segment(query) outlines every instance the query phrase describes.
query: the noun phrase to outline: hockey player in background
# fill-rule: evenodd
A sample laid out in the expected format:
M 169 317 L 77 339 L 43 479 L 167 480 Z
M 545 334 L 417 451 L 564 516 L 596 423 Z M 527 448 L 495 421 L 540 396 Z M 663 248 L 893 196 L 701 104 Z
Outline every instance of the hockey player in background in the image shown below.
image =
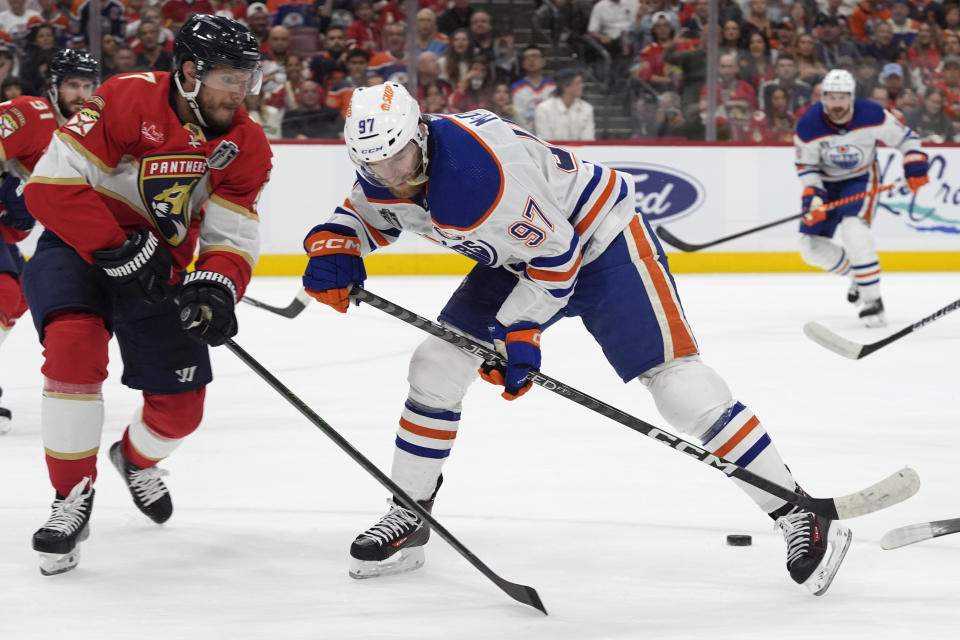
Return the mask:
M 927 155 L 922 151 L 919 137 L 884 108 L 870 101 L 855 97 L 855 80 L 849 72 L 835 68 L 829 72 L 822 83 L 822 101 L 809 108 L 797 123 L 795 136 L 796 166 L 803 187 L 802 206 L 805 215 L 800 226 L 802 257 L 808 264 L 851 279 L 847 295 L 848 302 L 860 305 L 859 316 L 867 327 L 885 326 L 884 309 L 880 292 L 880 264 L 870 227 L 876 207 L 877 196 L 872 196 L 826 211 L 821 207 L 828 202 L 879 188 L 879 173 L 876 157 L 877 142 L 882 142 L 901 151 L 906 182 L 915 195 L 929 180 Z M 839 232 L 840 245 L 830 241 Z
M 302 283 L 312 296 L 342 312 L 348 311 L 348 286 L 365 281 L 364 257 L 408 230 L 478 261 L 439 315 L 444 324 L 495 346 L 508 361 L 502 371 L 433 336 L 415 350 L 409 368 L 409 394 L 401 413 L 392 472 L 393 481 L 429 510 L 441 483 L 441 469 L 457 436 L 463 397 L 479 372 L 487 381 L 504 386 L 503 397 L 513 401 L 530 389 L 529 371 L 541 367 L 541 332 L 563 316 L 579 316 L 624 381 L 638 379 L 650 390 L 662 415 L 679 431 L 699 438 L 709 450 L 785 487 L 797 485 L 757 417 L 733 396 L 721 377 L 701 361 L 661 248 L 648 223 L 635 210 L 634 186 L 630 176 L 580 158 L 484 110 L 422 118 L 417 105 L 401 85 L 390 83 L 355 90 L 346 119 L 345 142 L 359 173 L 351 195 L 327 222 L 312 229 L 304 242 L 310 258 Z M 787 541 L 787 567 L 791 578 L 819 596 L 827 590 L 852 539 L 848 527 L 797 508 L 752 486 L 739 485 L 777 523 Z M 416 514 L 392 501 L 389 512 L 352 542 L 350 575 L 365 578 L 415 569 L 422 564 L 429 531 Z
M 259 251 L 257 197 L 269 177 L 271 151 L 263 133 L 240 106 L 245 95 L 258 93 L 261 77 L 258 43 L 245 26 L 224 16 L 195 15 L 188 19 L 175 40 L 176 71 L 122 74 L 111 78 L 57 131 L 24 190 L 28 208 L 46 228 L 23 274 L 24 291 L 44 349 L 41 429 L 50 479 L 56 493 L 49 519 L 32 537 L 43 575 L 61 573 L 77 566 L 80 542 L 88 536 L 97 473 L 96 464 L 104 416 L 101 386 L 107 375 L 108 341 L 116 334 L 123 361 L 123 384 L 142 391 L 143 405 L 136 410 L 120 441 L 112 444 L 108 456 L 125 481 L 137 508 L 158 524 L 172 516 L 172 502 L 158 465 L 200 424 L 206 386 L 212 378 L 207 345 L 219 345 L 238 331 L 233 308 L 247 285 Z M 200 253 L 193 272 L 184 273 L 196 252 Z
M 26 208 L 23 196 L 24 186 L 57 126 L 78 112 L 98 82 L 99 64 L 88 52 L 76 49 L 65 49 L 56 53 L 48 66 L 44 97 L 21 96 L 0 104 L 0 161 L 3 165 L 3 174 L 0 180 L 0 301 L 0 345 L 5 340 L 17 319 L 26 312 L 27 306 L 21 290 L 20 276 L 25 262 L 17 246 L 31 232 L 35 221 Z M 9 430 L 12 414 L 9 409 L 0 406 L 0 435 Z

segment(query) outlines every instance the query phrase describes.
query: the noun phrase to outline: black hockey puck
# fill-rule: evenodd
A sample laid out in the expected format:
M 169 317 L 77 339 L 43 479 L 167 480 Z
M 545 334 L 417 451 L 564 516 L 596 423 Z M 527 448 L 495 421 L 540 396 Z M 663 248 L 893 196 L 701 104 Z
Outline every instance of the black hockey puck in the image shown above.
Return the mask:
M 750 535 L 730 534 L 732 535 L 727 535 L 726 540 L 727 544 L 731 546 L 750 546 L 752 543 L 752 539 Z

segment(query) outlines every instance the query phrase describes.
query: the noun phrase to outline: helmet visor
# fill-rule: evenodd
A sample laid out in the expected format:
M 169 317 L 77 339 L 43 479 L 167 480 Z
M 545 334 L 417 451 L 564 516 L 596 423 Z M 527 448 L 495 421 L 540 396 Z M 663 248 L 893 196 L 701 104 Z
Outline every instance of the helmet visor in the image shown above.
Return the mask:
M 208 69 L 197 69 L 197 78 L 204 84 L 214 89 L 233 93 L 256 94 L 260 92 L 262 80 L 262 68 L 258 65 L 253 69 L 244 69 L 222 66 L 218 66 Z
M 419 146 L 414 141 L 410 141 L 397 153 L 386 159 L 370 162 L 361 162 L 360 168 L 365 178 L 374 184 L 387 187 L 393 187 L 401 185 L 410 180 L 416 178 L 420 171 L 422 164 L 422 154 Z

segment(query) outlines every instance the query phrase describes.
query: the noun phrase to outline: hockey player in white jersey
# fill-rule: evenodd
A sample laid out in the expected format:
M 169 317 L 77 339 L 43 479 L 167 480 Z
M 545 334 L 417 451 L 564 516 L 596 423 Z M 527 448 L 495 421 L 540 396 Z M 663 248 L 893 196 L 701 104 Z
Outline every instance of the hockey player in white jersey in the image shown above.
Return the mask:
M 630 177 L 551 145 L 485 110 L 422 118 L 416 103 L 400 84 L 388 83 L 355 91 L 345 123 L 345 142 L 359 173 L 351 194 L 326 223 L 313 227 L 304 243 L 310 258 L 302 283 L 312 296 L 344 313 L 349 308 L 348 287 L 365 281 L 364 257 L 408 230 L 478 261 L 439 315 L 443 323 L 496 347 L 508 364 L 502 371 L 433 336 L 414 351 L 409 369 L 409 394 L 400 415 L 391 479 L 429 510 L 441 483 L 441 469 L 457 436 L 463 397 L 478 375 L 504 387 L 502 396 L 513 401 L 530 389 L 529 372 L 541 366 L 541 332 L 563 316 L 579 316 L 624 382 L 638 379 L 650 390 L 662 415 L 675 429 L 699 438 L 707 449 L 785 487 L 797 485 L 757 417 L 733 396 L 721 377 L 702 362 L 659 243 L 645 220 L 635 210 L 635 193 Z M 844 525 L 804 511 L 749 485 L 739 485 L 777 523 L 787 540 L 787 567 L 793 580 L 819 595 L 826 591 L 850 545 L 851 533 Z M 412 570 L 422 565 L 429 532 L 415 513 L 392 501 L 389 512 L 352 542 L 350 575 L 365 578 Z
M 808 264 L 851 279 L 847 297 L 851 303 L 860 304 L 859 316 L 868 327 L 879 327 L 885 324 L 880 288 L 880 264 L 870 227 L 875 210 L 877 196 L 869 197 L 826 211 L 822 208 L 825 203 L 878 188 L 879 171 L 875 160 L 878 141 L 899 149 L 903 156 L 904 174 L 909 187 L 915 193 L 929 181 L 927 155 L 922 151 L 919 137 L 880 105 L 855 97 L 855 81 L 850 73 L 841 69 L 829 71 L 822 84 L 822 101 L 811 106 L 797 123 L 795 138 L 796 166 L 803 188 L 802 205 L 805 215 L 800 227 L 802 257 Z M 840 245 L 830 241 L 839 232 Z

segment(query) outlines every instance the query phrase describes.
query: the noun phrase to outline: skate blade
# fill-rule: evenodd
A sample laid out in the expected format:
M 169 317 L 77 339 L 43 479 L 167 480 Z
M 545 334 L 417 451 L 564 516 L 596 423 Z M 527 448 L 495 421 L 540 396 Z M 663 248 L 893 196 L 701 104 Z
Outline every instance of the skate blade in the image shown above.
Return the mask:
M 5 434 L 11 430 L 12 424 L 12 417 L 10 413 L 4 409 L 0 408 L 0 435 Z
M 425 558 L 423 546 L 418 546 L 407 549 L 403 549 L 392 557 L 382 561 L 365 561 L 352 558 L 349 573 L 350 577 L 357 579 L 373 578 L 409 572 L 417 569 L 424 564 Z
M 868 328 L 882 328 L 887 326 L 887 324 L 883 315 L 884 314 L 878 314 L 876 315 L 863 317 L 862 320 L 864 325 Z
M 821 596 L 828 590 L 847 552 L 852 541 L 852 531 L 838 523 L 833 522 L 827 540 L 828 548 L 823 560 L 811 576 L 804 584 L 813 595 Z
M 78 565 L 80 556 L 79 544 L 73 550 L 65 554 L 61 554 L 39 553 L 40 561 L 40 571 L 43 576 L 50 576 L 60 574 L 70 571 Z

